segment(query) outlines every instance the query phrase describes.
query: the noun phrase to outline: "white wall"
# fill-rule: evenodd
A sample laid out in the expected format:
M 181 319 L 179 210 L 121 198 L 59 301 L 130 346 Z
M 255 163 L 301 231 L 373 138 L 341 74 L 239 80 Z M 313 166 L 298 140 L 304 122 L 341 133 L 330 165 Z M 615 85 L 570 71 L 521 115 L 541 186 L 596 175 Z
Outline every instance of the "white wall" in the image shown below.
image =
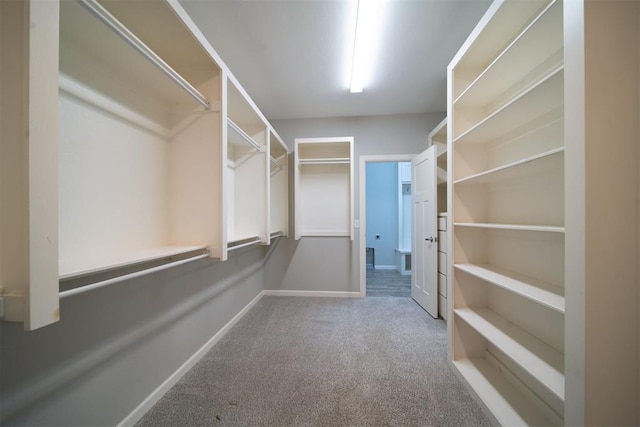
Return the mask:
M 24 332 L 19 324 L 3 322 L 0 326 L 0 425 L 114 426 L 119 423 L 263 290 L 263 276 L 264 248 L 260 247 L 232 255 L 229 260 L 222 263 L 209 260 L 204 260 L 61 300 L 61 321 L 33 332 Z
M 294 139 L 298 137 L 354 136 L 354 164 L 355 218 L 359 220 L 359 169 L 359 156 L 364 155 L 389 154 L 417 154 L 427 149 L 427 135 L 444 117 L 445 113 L 431 113 L 385 116 L 278 120 L 271 122 L 289 148 L 293 149 Z M 265 265 L 265 289 L 274 290 L 298 290 L 359 292 L 359 237 L 356 231 L 353 243 L 347 238 L 320 238 L 304 237 L 298 241 L 291 239 L 281 239 Z M 294 224 L 294 212 L 291 211 L 290 224 Z M 291 206 L 293 206 L 293 191 L 291 191 Z M 290 178 L 291 189 L 293 184 Z

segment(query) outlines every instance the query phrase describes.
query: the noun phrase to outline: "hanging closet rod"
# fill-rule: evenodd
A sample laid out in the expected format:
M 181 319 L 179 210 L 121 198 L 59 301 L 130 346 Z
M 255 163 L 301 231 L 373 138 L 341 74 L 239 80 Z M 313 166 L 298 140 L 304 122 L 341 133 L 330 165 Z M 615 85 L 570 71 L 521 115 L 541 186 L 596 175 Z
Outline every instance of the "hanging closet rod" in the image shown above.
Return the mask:
M 256 237 L 245 242 L 239 243 L 234 245 L 233 242 L 230 246 L 229 245 L 227 250 L 230 251 L 238 249 L 249 246 L 254 245 L 261 242 L 261 241 L 260 237 Z
M 178 266 L 181 265 L 209 257 L 209 253 L 203 254 L 169 263 L 143 270 L 102 281 L 60 292 L 58 297 L 61 299 L 87 292 L 92 290 L 139 277 Z
M 261 152 L 263 151 L 260 145 L 257 143 L 243 130 L 229 118 L 227 118 L 228 125 L 240 136 L 248 143 L 254 147 L 257 150 Z
M 146 58 L 184 90 L 206 109 L 210 110 L 210 102 L 196 89 L 142 41 L 100 4 L 95 0 L 78 0 L 82 5 L 111 29 L 130 45 Z
M 270 155 L 270 159 L 271 163 L 275 165 L 278 169 L 282 170 L 283 166 L 277 160 L 271 156 Z

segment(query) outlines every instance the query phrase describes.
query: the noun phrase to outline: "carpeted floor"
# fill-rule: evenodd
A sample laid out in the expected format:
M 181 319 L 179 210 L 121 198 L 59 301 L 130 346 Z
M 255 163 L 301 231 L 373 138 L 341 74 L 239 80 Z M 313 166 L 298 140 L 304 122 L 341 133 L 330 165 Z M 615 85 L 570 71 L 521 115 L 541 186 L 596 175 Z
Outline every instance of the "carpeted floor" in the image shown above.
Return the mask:
M 401 275 L 397 270 L 385 269 L 366 269 L 366 295 L 376 297 L 381 296 L 404 297 L 411 297 L 411 275 Z
M 208 425 L 255 426 L 489 426 L 489 421 L 448 366 L 446 360 L 446 324 L 441 320 L 432 319 L 412 299 L 386 297 L 357 299 L 265 296 L 261 299 L 186 376 L 182 378 L 139 422 L 137 426 L 204 426 Z

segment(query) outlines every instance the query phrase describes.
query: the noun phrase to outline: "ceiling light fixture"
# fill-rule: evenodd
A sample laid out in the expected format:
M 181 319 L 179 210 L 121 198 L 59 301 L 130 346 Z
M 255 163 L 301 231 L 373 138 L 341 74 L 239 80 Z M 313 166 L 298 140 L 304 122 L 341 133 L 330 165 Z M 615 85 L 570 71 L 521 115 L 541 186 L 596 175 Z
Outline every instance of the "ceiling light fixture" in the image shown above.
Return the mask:
M 380 0 L 358 0 L 355 39 L 352 62 L 352 69 L 350 91 L 352 93 L 359 93 L 363 91 L 363 87 L 368 74 L 371 68 L 371 63 L 374 45 L 374 38 L 379 9 Z

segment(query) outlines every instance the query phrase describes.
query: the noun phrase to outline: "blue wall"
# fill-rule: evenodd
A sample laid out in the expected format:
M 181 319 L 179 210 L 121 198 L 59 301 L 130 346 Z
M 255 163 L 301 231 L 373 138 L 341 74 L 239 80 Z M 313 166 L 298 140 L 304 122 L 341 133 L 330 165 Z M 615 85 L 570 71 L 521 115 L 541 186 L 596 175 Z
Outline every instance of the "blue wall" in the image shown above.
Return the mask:
M 375 260 L 376 266 L 395 266 L 395 250 L 398 244 L 398 178 L 397 163 L 384 163 L 368 162 L 366 166 L 366 246 L 375 248 Z M 377 234 L 381 236 L 380 240 L 374 239 Z

